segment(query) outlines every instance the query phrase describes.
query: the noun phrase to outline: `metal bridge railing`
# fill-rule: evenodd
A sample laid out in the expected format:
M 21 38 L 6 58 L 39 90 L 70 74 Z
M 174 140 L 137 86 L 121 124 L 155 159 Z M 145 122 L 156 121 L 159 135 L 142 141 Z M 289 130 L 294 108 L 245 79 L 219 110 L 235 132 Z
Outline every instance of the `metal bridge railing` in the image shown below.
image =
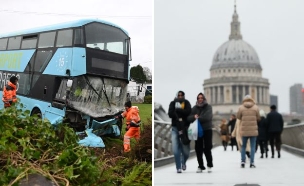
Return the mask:
M 172 148 L 171 133 L 171 122 L 162 121 L 156 120 L 154 120 L 154 166 L 156 167 L 171 163 L 174 161 L 173 156 Z M 221 145 L 221 141 L 219 132 L 215 129 L 213 129 L 213 146 Z M 190 151 L 191 155 L 195 155 L 194 147 L 194 143 L 195 142 L 191 141 L 190 146 Z
M 304 123 L 300 123 L 302 124 L 298 124 L 285 126 L 281 136 L 283 147 L 289 147 L 285 150 L 289 150 L 300 155 L 303 155 L 304 157 Z

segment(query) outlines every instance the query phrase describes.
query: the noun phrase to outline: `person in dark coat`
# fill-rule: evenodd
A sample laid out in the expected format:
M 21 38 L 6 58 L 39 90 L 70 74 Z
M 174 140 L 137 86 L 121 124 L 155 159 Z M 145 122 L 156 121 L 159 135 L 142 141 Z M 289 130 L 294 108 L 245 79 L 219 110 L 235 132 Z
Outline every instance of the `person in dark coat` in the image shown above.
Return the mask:
M 267 128 L 269 139 L 269 140 L 271 147 L 272 158 L 274 158 L 274 146 L 275 144 L 276 148 L 278 154 L 278 158 L 282 157 L 281 156 L 280 152 L 281 146 L 281 134 L 283 130 L 284 123 L 282 115 L 276 111 L 276 105 L 272 105 L 271 108 L 270 106 L 271 112 L 267 114 L 267 120 L 266 118 L 267 124 Z
M 266 115 L 264 111 L 265 110 L 260 110 L 260 113 L 261 119 L 258 123 L 258 143 L 260 147 L 261 157 L 259 158 L 263 158 L 265 153 L 267 159 L 268 155 L 268 143 L 267 130 Z
M 182 142 L 181 138 L 183 138 L 183 135 L 186 135 L 184 129 L 188 127 L 190 124 L 187 120 L 188 115 L 191 113 L 191 105 L 189 101 L 185 99 L 185 94 L 183 91 L 179 91 L 177 94 L 176 98 L 170 103 L 169 108 L 168 114 L 169 116 L 172 120 L 172 137 L 171 135 L 172 143 L 172 147 L 176 165 L 177 173 L 182 173 L 182 170 L 186 171 L 186 162 L 189 156 L 190 152 L 190 143 L 186 144 Z
M 236 117 L 235 114 L 232 114 L 230 120 L 228 124 L 228 127 L 230 127 L 230 136 L 231 136 L 233 129 L 234 131 L 236 121 Z M 231 138 L 231 147 L 233 152 L 233 146 L 235 145 L 237 149 L 238 152 L 239 149 L 237 143 L 236 138 Z
M 203 136 L 198 138 L 195 142 L 195 148 L 197 159 L 199 165 L 197 171 L 195 172 L 200 173 L 206 169 L 204 166 L 203 159 L 203 155 L 204 153 L 207 161 L 207 172 L 211 172 L 211 168 L 213 167 L 213 160 L 211 150 L 213 146 L 212 141 L 212 119 L 213 115 L 212 110 L 212 106 L 208 104 L 208 103 L 203 93 L 199 93 L 197 97 L 197 101 L 196 104 L 192 109 L 191 113 L 188 117 L 188 121 L 192 123 L 193 122 L 197 119 L 198 119 L 199 123 L 200 123 L 203 130 Z

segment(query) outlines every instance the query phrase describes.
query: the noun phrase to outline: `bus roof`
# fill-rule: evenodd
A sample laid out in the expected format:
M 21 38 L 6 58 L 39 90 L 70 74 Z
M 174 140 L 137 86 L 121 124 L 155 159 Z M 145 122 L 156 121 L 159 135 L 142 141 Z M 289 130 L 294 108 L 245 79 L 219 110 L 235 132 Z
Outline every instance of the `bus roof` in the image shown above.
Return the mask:
M 120 29 L 127 35 L 128 35 L 128 32 L 120 27 L 112 23 L 105 21 L 97 19 L 80 19 L 78 20 L 60 23 L 59 24 L 49 25 L 39 27 L 25 30 L 18 31 L 4 34 L 0 34 L 0 38 L 7 37 L 22 35 L 24 35 L 36 33 L 47 31 L 62 29 L 67 28 L 77 27 L 85 25 L 91 23 L 95 22 L 104 24 L 108 25 L 113 26 Z

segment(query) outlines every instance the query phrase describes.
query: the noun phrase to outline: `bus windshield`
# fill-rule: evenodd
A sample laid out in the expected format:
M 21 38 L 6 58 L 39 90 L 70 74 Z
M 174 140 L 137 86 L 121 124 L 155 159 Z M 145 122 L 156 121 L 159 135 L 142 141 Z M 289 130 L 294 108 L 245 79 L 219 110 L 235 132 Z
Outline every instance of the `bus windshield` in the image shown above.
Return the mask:
M 115 53 L 126 55 L 128 54 L 128 45 L 129 37 L 121 30 L 115 27 L 98 23 L 92 23 L 85 26 L 86 47 L 98 49 Z
M 100 77 L 86 76 L 81 76 L 73 79 L 73 82 L 68 99 L 68 106 L 69 106 L 90 116 L 95 117 L 102 117 L 115 114 L 124 109 L 124 103 L 126 98 L 127 88 L 127 82 L 122 80 L 112 79 Z M 66 85 L 67 81 L 66 79 L 62 81 L 56 96 L 57 99 L 62 100 L 66 100 Z

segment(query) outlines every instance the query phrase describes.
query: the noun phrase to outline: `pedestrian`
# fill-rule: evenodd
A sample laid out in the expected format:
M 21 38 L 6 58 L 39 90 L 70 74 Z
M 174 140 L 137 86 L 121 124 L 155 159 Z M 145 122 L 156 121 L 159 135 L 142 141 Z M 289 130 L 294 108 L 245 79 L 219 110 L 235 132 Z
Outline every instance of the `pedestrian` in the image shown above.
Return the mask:
M 283 131 L 284 122 L 281 114 L 276 111 L 276 105 L 273 105 L 269 108 L 271 109 L 270 113 L 267 114 L 266 123 L 267 121 L 267 129 L 270 143 L 271 147 L 271 151 L 272 155 L 271 158 L 274 158 L 274 146 L 275 144 L 276 148 L 278 154 L 278 158 L 282 157 L 281 156 L 280 152 L 281 146 L 281 134 Z
M 172 125 L 172 129 L 171 136 L 173 153 L 174 155 L 177 172 L 177 173 L 181 173 L 186 170 L 186 163 L 190 153 L 190 140 L 188 144 L 183 143 L 182 139 L 186 134 L 184 129 L 188 127 L 190 123 L 187 120 L 188 115 L 191 113 L 191 105 L 189 101 L 185 99 L 185 93 L 182 91 L 178 91 L 177 95 L 174 99 L 174 100 L 170 102 L 168 114 L 171 119 Z
M 222 119 L 221 121 L 220 130 L 221 137 L 223 148 L 224 146 L 224 151 L 226 151 L 228 145 L 229 137 L 228 128 L 227 121 L 226 119 Z
M 238 151 L 239 149 L 241 154 L 242 144 L 242 138 L 240 130 L 241 128 L 240 123 L 242 122 L 238 119 L 236 119 L 236 121 L 234 129 L 231 134 L 231 138 L 236 140 L 237 145 L 238 149 Z M 246 154 L 249 159 L 250 157 L 250 145 L 249 141 L 247 141 L 246 148 Z M 242 158 L 241 159 L 242 161 Z M 246 159 L 245 160 L 246 162 Z
M 240 126 L 240 130 L 242 138 L 242 144 L 241 155 L 242 159 L 241 166 L 243 169 L 245 166 L 245 151 L 247 141 L 250 140 L 250 168 L 255 168 L 254 160 L 255 154 L 256 139 L 258 135 L 258 127 L 257 122 L 261 120 L 260 119 L 259 109 L 252 97 L 250 95 L 246 95 L 243 100 L 243 102 L 240 106 L 237 113 L 237 119 L 239 119 L 241 123 Z
M 3 91 L 3 95 L 2 100 L 4 103 L 4 108 L 7 108 L 11 106 L 12 104 L 17 102 L 16 92 L 17 88 L 16 86 L 18 82 L 18 78 L 16 76 L 12 76 L 6 86 L 4 86 Z
M 236 118 L 235 114 L 232 114 L 230 118 L 230 120 L 228 124 L 228 127 L 230 127 L 230 133 L 229 133 L 231 137 L 231 135 L 235 127 L 236 119 Z M 233 152 L 233 146 L 235 145 L 237 149 L 238 152 L 239 148 L 237 144 L 236 138 L 232 138 L 230 139 L 231 141 L 231 148 Z
M 124 105 L 125 107 L 125 111 L 120 115 L 115 117 L 118 118 L 126 118 L 126 132 L 124 136 L 124 152 L 129 152 L 131 151 L 130 140 L 131 138 L 135 138 L 137 142 L 138 141 L 140 137 L 140 124 L 141 122 L 139 114 L 139 110 L 137 106 L 132 106 L 131 101 L 127 101 Z
M 192 109 L 191 113 L 188 117 L 188 121 L 192 123 L 193 122 L 194 122 L 197 118 L 203 129 L 203 136 L 198 138 L 195 142 L 195 148 L 198 164 L 198 168 L 196 172 L 199 173 L 206 169 L 204 165 L 203 158 L 203 154 L 205 155 L 207 162 L 207 171 L 210 172 L 213 166 L 213 160 L 212 153 L 211 151 L 213 146 L 212 139 L 212 133 L 213 135 L 212 126 L 212 119 L 213 115 L 212 110 L 212 106 L 207 102 L 206 98 L 202 92 L 197 95 L 197 99 L 196 104 Z
M 257 140 L 260 147 L 260 150 L 261 154 L 260 158 L 263 158 L 265 153 L 267 159 L 268 155 L 268 145 L 267 128 L 266 115 L 264 111 L 265 110 L 260 110 L 260 115 L 261 119 L 258 123 L 258 140 Z

